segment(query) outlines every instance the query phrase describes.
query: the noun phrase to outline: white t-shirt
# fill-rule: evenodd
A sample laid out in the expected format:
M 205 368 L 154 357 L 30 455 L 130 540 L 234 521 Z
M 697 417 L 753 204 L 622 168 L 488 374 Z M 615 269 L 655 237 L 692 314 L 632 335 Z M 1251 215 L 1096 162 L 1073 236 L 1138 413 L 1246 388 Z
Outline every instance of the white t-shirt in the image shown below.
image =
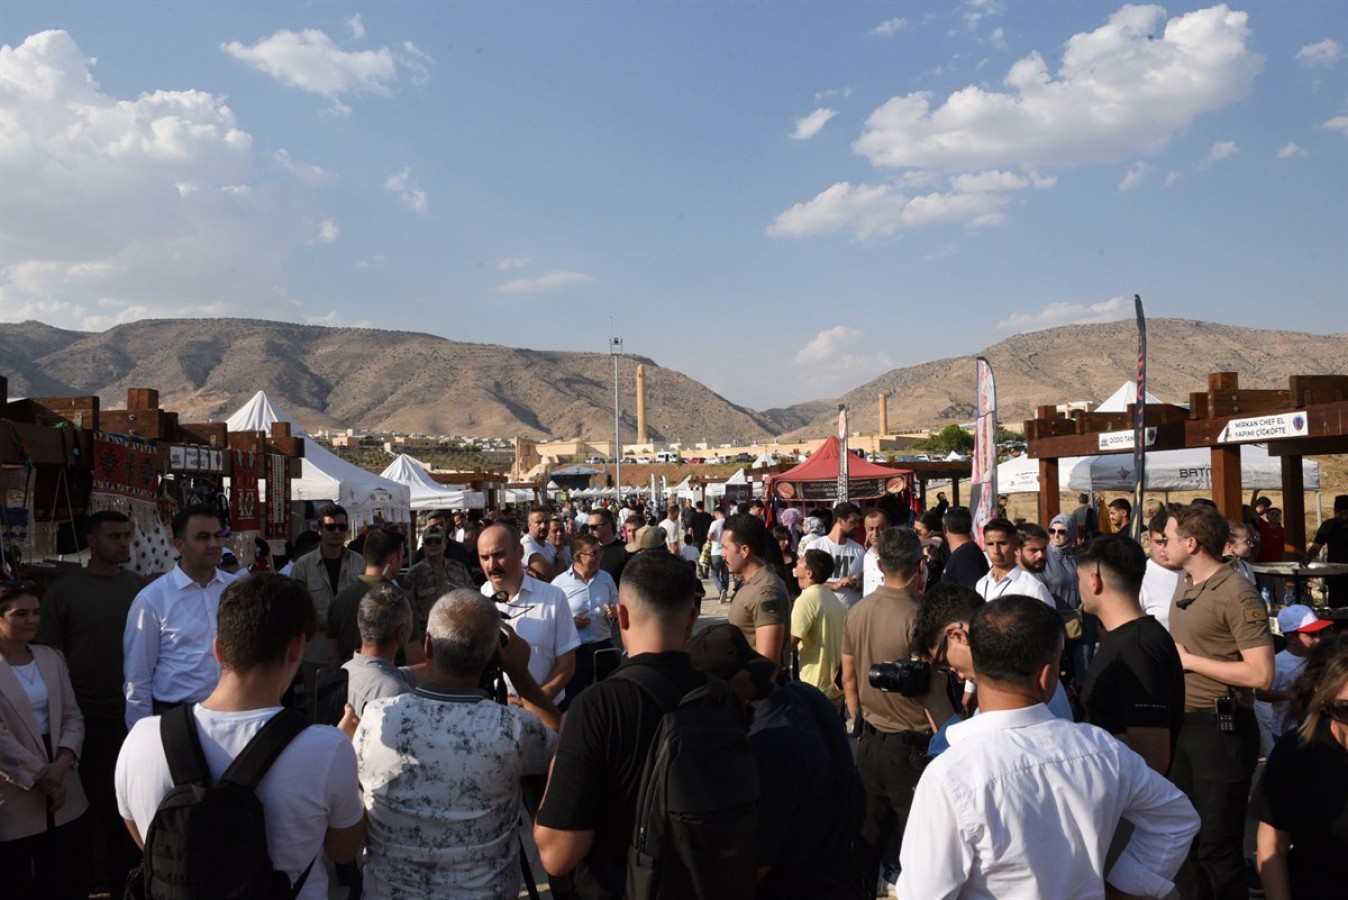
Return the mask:
M 867 552 L 858 542 L 846 538 L 844 544 L 837 544 L 828 537 L 824 536 L 815 540 L 808 549 L 821 550 L 833 559 L 833 570 L 828 580 L 835 581 L 850 576 L 857 578 L 859 586 L 834 589 L 835 595 L 845 608 L 850 609 L 863 597 L 861 583 L 864 576 L 864 558 Z
M 545 564 L 550 568 L 556 564 L 556 547 L 545 541 L 539 541 L 527 533 L 520 539 L 524 552 L 524 558 L 526 566 L 534 555 L 538 554 L 543 556 Z
M 1170 610 L 1176 587 L 1179 583 L 1181 571 L 1166 568 L 1148 558 L 1140 595 L 1140 602 L 1145 612 L 1157 619 L 1168 631 Z
M 40 734 L 45 735 L 50 734 L 49 697 L 47 686 L 41 674 L 35 658 L 26 665 L 10 665 L 27 698 Z
M 696 563 L 700 560 L 700 549 L 694 545 L 688 544 L 684 544 L 680 549 L 680 555 L 684 560 Z
M 672 546 L 676 546 L 681 543 L 680 530 L 680 524 L 678 519 L 670 519 L 666 518 L 659 523 L 659 527 L 663 529 L 666 535 L 666 543 Z
M 725 519 L 715 519 L 709 528 L 708 537 L 711 542 L 711 556 L 723 556 L 721 540 L 725 525 Z
M 863 580 L 862 597 L 868 595 L 883 584 L 884 576 L 878 565 L 878 555 L 871 550 L 867 550 L 864 557 L 863 568 Z
M 347 828 L 360 821 L 364 813 L 359 792 L 355 754 L 349 740 L 334 727 L 310 726 L 287 746 L 261 780 L 256 793 L 264 808 L 268 850 L 274 867 L 294 881 L 321 853 L 327 830 Z M 135 822 L 140 835 L 145 838 L 160 802 L 173 786 L 160 734 L 160 716 L 152 716 L 137 721 L 124 742 L 116 764 L 115 783 L 120 815 Z M 212 778 L 218 779 L 257 732 L 282 708 L 276 707 L 240 712 L 218 712 L 196 704 L 194 710 L 201 744 Z M 309 873 L 298 900 L 327 900 L 329 879 L 321 857 Z

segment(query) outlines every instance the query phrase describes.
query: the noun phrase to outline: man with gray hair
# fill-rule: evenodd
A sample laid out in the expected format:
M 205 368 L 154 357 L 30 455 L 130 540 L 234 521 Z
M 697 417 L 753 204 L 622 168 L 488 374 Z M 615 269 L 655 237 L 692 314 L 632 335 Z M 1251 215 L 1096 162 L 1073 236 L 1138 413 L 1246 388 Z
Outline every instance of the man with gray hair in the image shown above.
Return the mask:
M 361 646 L 355 655 L 342 666 L 348 674 L 347 700 L 357 716 L 363 716 L 366 703 L 371 700 L 399 695 L 415 689 L 416 681 L 410 668 L 395 666 L 396 655 L 407 644 L 413 623 L 410 605 L 404 593 L 393 585 L 380 585 L 361 598 L 357 615 Z
M 471 589 L 456 589 L 437 601 L 429 614 L 425 644 L 425 674 L 413 692 L 369 702 L 353 736 L 368 827 L 364 898 L 441 896 L 485 900 L 516 895 L 521 882 L 517 848 L 522 776 L 545 774 L 556 744 L 560 715 L 528 670 L 529 645 L 504 624 L 492 600 Z M 484 670 L 495 660 L 514 683 L 519 705 L 496 704 L 479 686 Z

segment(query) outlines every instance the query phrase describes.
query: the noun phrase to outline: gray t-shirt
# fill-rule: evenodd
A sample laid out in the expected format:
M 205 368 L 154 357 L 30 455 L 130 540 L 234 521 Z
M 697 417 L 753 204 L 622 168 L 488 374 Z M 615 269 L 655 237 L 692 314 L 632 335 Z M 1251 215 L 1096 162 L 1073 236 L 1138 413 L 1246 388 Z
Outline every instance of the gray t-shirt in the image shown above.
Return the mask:
M 357 717 L 362 717 L 366 703 L 372 700 L 391 697 L 410 692 L 416 687 L 416 681 L 408 667 L 397 667 L 383 658 L 357 653 L 342 666 L 348 673 L 347 701 L 354 709 Z

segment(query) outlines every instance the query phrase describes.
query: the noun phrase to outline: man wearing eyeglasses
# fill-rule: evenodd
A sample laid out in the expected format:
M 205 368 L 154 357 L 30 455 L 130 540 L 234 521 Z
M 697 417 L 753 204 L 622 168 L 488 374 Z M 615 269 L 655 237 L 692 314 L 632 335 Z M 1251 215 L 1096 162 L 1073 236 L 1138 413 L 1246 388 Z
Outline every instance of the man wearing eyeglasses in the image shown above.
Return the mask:
M 610 576 L 600 568 L 602 552 L 594 536 L 582 533 L 572 540 L 573 566 L 553 580 L 552 584 L 565 592 L 570 611 L 581 642 L 576 651 L 575 673 L 565 687 L 568 707 L 579 692 L 594 682 L 603 678 L 617 666 L 618 660 L 611 641 L 611 618 L 616 616 L 618 589 Z
M 1259 752 L 1259 731 L 1253 708 L 1254 691 L 1269 689 L 1276 669 L 1265 604 L 1253 586 L 1222 561 L 1221 554 L 1230 533 L 1226 520 L 1212 506 L 1190 505 L 1168 517 L 1162 536 L 1151 541 L 1163 547 L 1171 564 L 1183 570 L 1170 610 L 1170 630 L 1185 671 L 1185 716 L 1170 773 L 1171 780 L 1191 799 L 1202 820 L 1202 829 L 1176 881 L 1183 898 L 1248 896 L 1243 851 L 1244 822 L 1251 783 Z
M 364 556 L 347 548 L 346 541 L 349 531 L 349 518 L 346 510 L 338 504 L 327 504 L 318 511 L 318 531 L 320 538 L 319 549 L 296 560 L 289 576 L 305 584 L 313 601 L 317 618 L 317 631 L 305 646 L 301 672 L 308 694 L 314 690 L 318 668 L 335 663 L 329 656 L 329 645 L 326 633 L 328 611 L 333 599 L 340 591 L 354 583 L 365 572 Z

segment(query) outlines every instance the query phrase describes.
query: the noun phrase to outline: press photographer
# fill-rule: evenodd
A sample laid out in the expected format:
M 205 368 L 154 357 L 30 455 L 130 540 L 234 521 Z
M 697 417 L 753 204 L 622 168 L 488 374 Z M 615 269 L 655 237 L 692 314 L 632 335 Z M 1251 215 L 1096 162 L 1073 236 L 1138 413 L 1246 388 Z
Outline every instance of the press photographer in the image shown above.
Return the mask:
M 926 749 L 932 732 L 921 698 L 905 696 L 901 691 L 884 689 L 890 674 L 897 679 L 893 686 L 911 685 L 911 650 L 909 638 L 919 610 L 919 585 L 925 585 L 925 564 L 920 540 L 912 528 L 892 527 L 881 532 L 873 548 L 884 579 L 882 585 L 855 605 L 847 616 L 843 640 L 842 675 L 848 714 L 853 722 L 853 734 L 859 736 L 857 767 L 866 796 L 858 850 L 857 886 L 861 892 L 875 892 L 882 855 L 888 846 L 897 846 L 907 822 L 913 792 L 926 761 Z M 869 678 L 873 665 L 898 663 L 898 671 L 882 668 L 879 686 Z

